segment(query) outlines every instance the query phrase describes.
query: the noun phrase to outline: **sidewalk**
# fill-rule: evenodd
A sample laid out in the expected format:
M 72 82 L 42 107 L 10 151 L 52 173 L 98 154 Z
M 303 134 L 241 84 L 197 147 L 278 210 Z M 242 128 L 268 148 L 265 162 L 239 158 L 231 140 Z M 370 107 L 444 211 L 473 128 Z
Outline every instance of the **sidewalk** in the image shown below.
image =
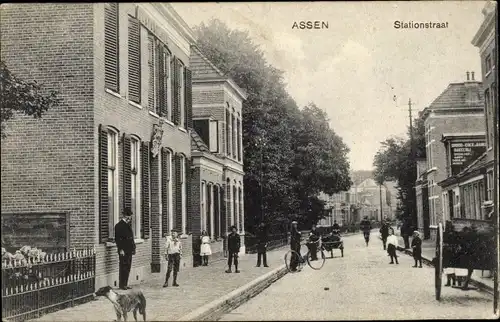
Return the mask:
M 475 284 L 476 286 L 485 290 L 492 293 L 493 291 L 494 282 L 493 277 L 482 277 L 482 270 L 474 270 L 471 279 L 471 284 Z M 430 265 L 432 260 L 435 256 L 436 250 L 436 245 L 435 241 L 427 240 L 423 240 L 422 245 L 422 259 Z M 404 250 L 404 241 L 402 237 L 398 235 L 399 239 L 399 246 L 398 250 L 403 251 L 411 255 L 413 254 L 411 249 Z M 484 276 L 488 275 L 488 271 L 484 271 Z M 411 236 L 410 238 L 410 246 L 411 244 Z
M 185 268 L 180 271 L 178 277 L 179 287 L 173 287 L 163 288 L 164 275 L 156 275 L 151 279 L 141 283 L 140 288 L 143 292 L 147 300 L 147 321 L 170 321 L 177 320 L 194 311 L 269 273 L 284 264 L 283 257 L 290 247 L 286 247 L 268 252 L 267 256 L 269 268 L 255 267 L 257 254 L 247 254 L 240 257 L 239 274 L 234 273 L 228 274 L 224 272 L 227 268 L 225 259 L 210 263 L 208 267 Z M 106 298 L 99 298 L 94 301 L 45 315 L 35 321 L 111 321 L 117 319 L 112 305 Z M 129 319 L 134 319 L 130 312 Z

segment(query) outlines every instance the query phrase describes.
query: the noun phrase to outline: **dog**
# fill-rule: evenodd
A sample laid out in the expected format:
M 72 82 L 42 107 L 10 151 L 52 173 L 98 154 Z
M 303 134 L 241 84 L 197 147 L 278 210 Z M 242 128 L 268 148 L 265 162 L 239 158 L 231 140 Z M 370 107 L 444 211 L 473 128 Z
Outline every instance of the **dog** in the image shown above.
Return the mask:
M 146 321 L 146 300 L 143 294 L 140 290 L 131 290 L 124 294 L 119 294 L 114 291 L 110 286 L 105 286 L 98 289 L 94 294 L 95 297 L 102 296 L 106 297 L 114 306 L 116 313 L 118 322 L 123 315 L 124 321 L 127 321 L 127 313 L 132 310 L 135 321 L 137 321 L 137 310 L 143 316 L 143 320 Z

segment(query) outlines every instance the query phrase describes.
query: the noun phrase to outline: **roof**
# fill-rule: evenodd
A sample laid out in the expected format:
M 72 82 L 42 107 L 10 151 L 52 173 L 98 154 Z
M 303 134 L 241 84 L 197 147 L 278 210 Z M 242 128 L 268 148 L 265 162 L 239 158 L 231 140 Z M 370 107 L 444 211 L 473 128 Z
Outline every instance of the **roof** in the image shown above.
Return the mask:
M 469 82 L 457 83 L 451 83 L 429 106 L 430 109 L 451 109 L 473 107 L 484 107 L 483 95 L 481 85 L 483 83 L 476 81 L 467 81 Z
M 191 130 L 191 150 L 193 151 L 210 152 L 210 151 L 209 147 L 205 144 L 203 140 L 198 134 L 195 130 Z
M 459 177 L 460 177 L 468 173 L 468 172 L 472 172 L 483 167 L 486 163 L 487 159 L 486 157 L 488 153 L 485 151 L 484 153 L 475 160 L 457 175 Z
M 211 61 L 206 58 L 196 46 L 192 46 L 192 49 L 190 57 L 190 67 L 193 74 L 193 78 L 226 78 L 223 72 L 218 69 Z

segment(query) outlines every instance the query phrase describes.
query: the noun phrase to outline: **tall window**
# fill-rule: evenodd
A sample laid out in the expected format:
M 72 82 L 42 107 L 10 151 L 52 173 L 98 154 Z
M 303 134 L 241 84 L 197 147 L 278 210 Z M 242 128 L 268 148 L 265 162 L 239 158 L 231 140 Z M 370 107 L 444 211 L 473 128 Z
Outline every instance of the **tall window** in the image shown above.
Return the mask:
M 231 154 L 231 118 L 229 110 L 226 109 L 226 118 L 225 116 L 226 122 L 225 121 L 226 131 L 225 140 L 226 144 L 226 156 L 230 156 Z
M 168 226 L 171 230 L 174 225 L 173 210 L 173 194 L 172 183 L 173 185 L 172 178 L 172 152 L 168 150 L 166 152 L 167 169 L 166 182 L 165 186 L 166 190 L 166 195 L 168 199 L 168 215 L 169 213 L 168 222 Z
M 119 42 L 118 38 L 119 32 L 119 3 L 106 3 L 105 6 L 104 32 L 105 72 L 105 87 L 115 92 L 119 91 Z
M 182 228 L 182 234 L 186 234 L 187 213 L 186 204 L 186 173 L 187 175 L 185 166 L 186 164 L 186 160 L 184 156 L 180 156 L 180 164 L 181 172 L 180 170 L 181 175 L 180 179 L 181 187 L 181 196 Z
M 492 63 L 491 54 L 488 54 L 485 59 L 485 69 L 486 73 L 490 72 L 492 68 Z
M 492 119 L 492 108 L 490 102 L 490 94 L 489 89 L 486 89 L 484 94 L 485 100 L 485 109 L 486 123 L 485 121 L 486 127 L 486 139 L 487 147 L 489 148 L 491 147 L 493 143 L 492 136 L 493 132 L 490 128 L 490 119 Z M 491 131 L 491 135 L 490 137 L 490 133 Z
M 129 96 L 129 100 L 139 104 L 141 103 L 141 66 L 140 25 L 137 19 L 129 16 L 129 25 L 128 48 L 128 78 Z
M 141 200 L 140 196 L 141 188 L 140 174 L 141 170 L 140 162 L 141 158 L 141 150 L 140 152 L 141 143 L 139 139 L 132 137 L 131 140 L 131 207 L 133 211 L 135 217 L 132 223 L 133 232 L 136 238 L 140 237 L 141 229 Z
M 167 47 L 158 39 L 154 35 L 150 34 L 148 36 L 148 65 L 149 75 L 148 102 L 149 110 L 170 120 L 172 120 L 172 114 L 171 109 L 172 104 L 170 95 L 172 88 L 170 79 L 171 69 L 171 63 L 172 57 Z
M 233 111 L 231 118 L 232 118 L 232 154 L 233 158 L 235 158 L 237 157 L 236 148 L 237 150 L 236 133 L 236 119 Z
M 118 186 L 118 167 L 117 169 L 118 159 L 117 153 L 118 147 L 118 133 L 108 128 L 108 140 L 107 144 L 108 152 L 108 198 L 109 220 L 109 236 L 114 236 L 114 225 L 118 222 L 119 218 L 118 195 L 119 195 Z
M 203 182 L 201 184 L 200 194 L 201 198 L 200 210 L 201 216 L 200 221 L 201 219 L 201 229 L 202 231 L 207 229 L 207 225 L 206 206 L 206 184 L 207 183 Z
M 185 118 L 185 94 L 184 90 L 185 86 L 185 70 L 184 66 L 181 62 L 179 65 L 179 72 L 178 70 L 179 76 L 179 81 L 178 83 L 180 96 L 179 107 L 180 119 L 180 123 L 179 123 L 182 127 L 184 126 Z
M 487 171 L 487 200 L 489 201 L 493 201 L 493 197 L 494 183 L 493 171 L 489 171 L 488 173 Z
M 242 153 L 241 148 L 242 150 L 241 143 L 241 134 L 242 136 L 241 129 L 241 121 L 239 118 L 237 121 L 237 138 L 236 136 L 237 144 L 237 149 L 238 161 L 241 161 Z

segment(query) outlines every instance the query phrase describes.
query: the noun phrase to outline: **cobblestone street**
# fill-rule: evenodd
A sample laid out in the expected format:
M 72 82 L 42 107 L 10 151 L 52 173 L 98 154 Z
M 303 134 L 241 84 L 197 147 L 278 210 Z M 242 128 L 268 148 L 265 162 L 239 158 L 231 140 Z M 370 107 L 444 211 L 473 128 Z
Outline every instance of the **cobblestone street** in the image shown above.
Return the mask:
M 472 290 L 467 292 L 443 286 L 441 303 L 435 300 L 434 285 L 434 269 L 430 267 L 412 268 L 413 258 L 399 252 L 399 265 L 390 265 L 388 255 L 382 248 L 381 241 L 376 238 L 376 233 L 372 233 L 370 245 L 365 247 L 362 235 L 346 236 L 344 258 L 327 259 L 322 269 L 317 272 L 306 266 L 300 273 L 288 274 L 257 296 L 225 316 L 221 320 L 229 321 L 246 320 L 342 320 L 443 319 L 480 319 L 493 318 L 493 296 Z

